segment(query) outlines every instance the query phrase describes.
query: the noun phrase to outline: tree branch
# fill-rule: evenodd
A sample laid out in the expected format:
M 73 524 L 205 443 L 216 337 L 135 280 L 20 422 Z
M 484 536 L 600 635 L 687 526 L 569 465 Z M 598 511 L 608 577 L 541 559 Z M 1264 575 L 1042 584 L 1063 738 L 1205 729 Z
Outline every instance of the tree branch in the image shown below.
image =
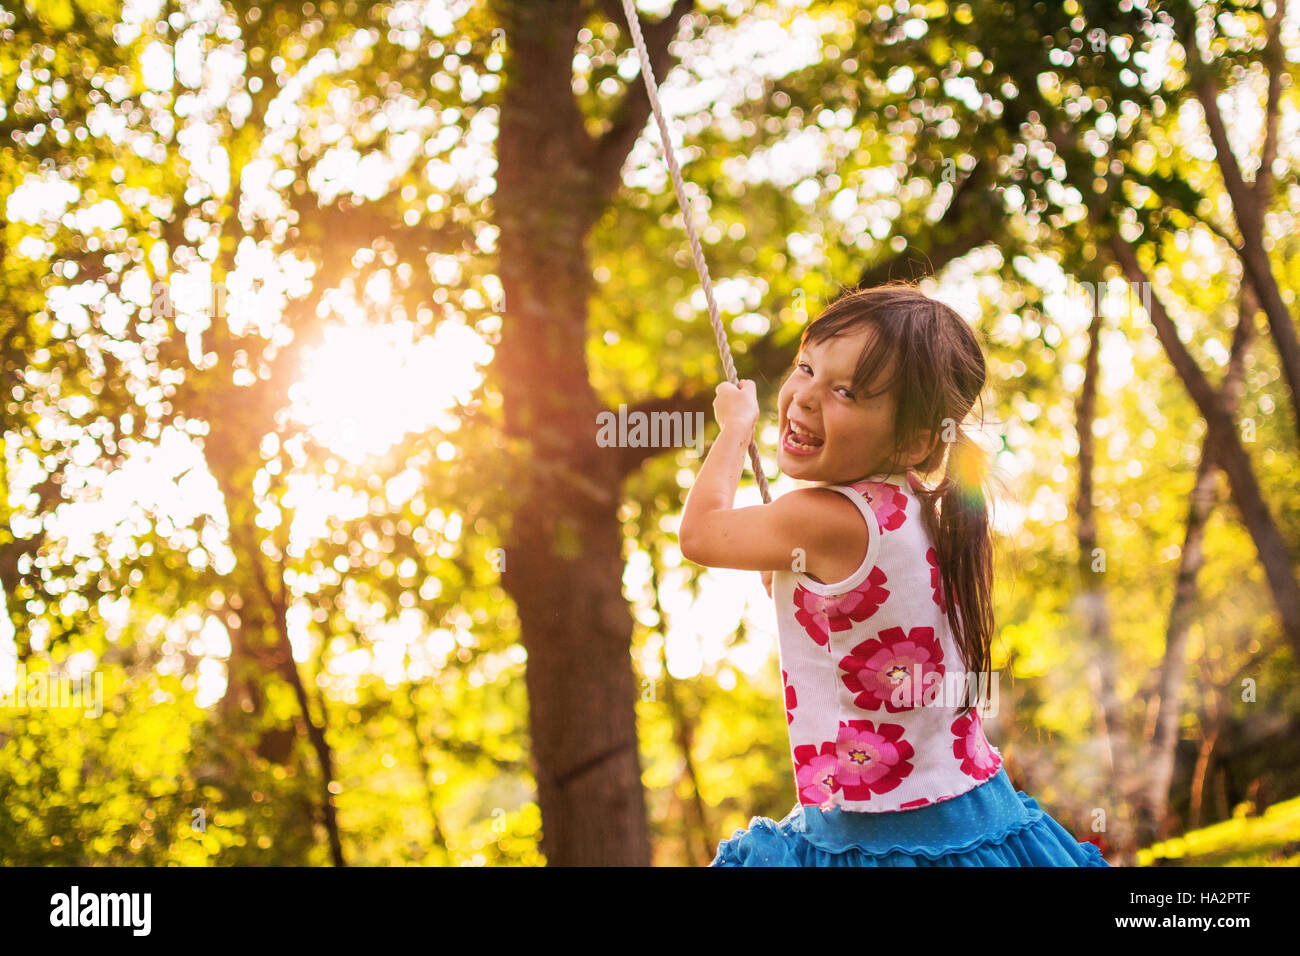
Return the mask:
M 593 143 L 591 163 L 594 197 L 599 205 L 618 188 L 623 165 L 629 152 L 644 128 L 651 113 L 651 106 L 643 76 L 630 82 L 626 94 L 614 113 L 611 127 Z M 676 0 L 668 14 L 658 22 L 645 25 L 642 31 L 655 80 L 660 82 L 677 60 L 669 51 L 670 42 L 676 34 L 682 20 L 694 8 L 694 0 Z M 627 32 L 627 26 L 621 3 L 617 0 L 602 0 L 606 17 Z
M 289 204 L 299 217 L 292 227 L 298 236 L 307 241 L 315 240 L 345 261 L 350 261 L 356 249 L 370 246 L 378 238 L 388 238 L 406 256 L 418 262 L 418 258 L 433 252 L 452 254 L 460 251 L 465 243 L 473 240 L 473 232 L 460 224 L 435 227 L 419 223 L 410 227 L 402 221 L 401 212 L 391 201 L 391 193 L 386 204 L 384 200 L 355 204 L 347 197 L 341 196 L 329 204 L 318 204 L 312 195 L 294 196 Z
M 1211 139 L 1215 149 L 1225 188 L 1232 202 L 1239 229 L 1244 238 L 1248 233 L 1262 234 L 1262 217 L 1255 197 L 1246 185 L 1239 165 L 1230 145 L 1217 100 L 1218 89 L 1213 77 L 1207 72 L 1195 86 L 1195 96 L 1202 105 Z
M 1270 331 L 1281 360 L 1290 392 L 1294 421 L 1300 428 L 1300 342 L 1294 322 L 1283 299 L 1265 247 L 1264 211 L 1260 203 L 1260 194 L 1245 184 L 1235 156 L 1231 150 L 1223 120 L 1217 102 L 1217 87 L 1213 74 L 1206 70 L 1195 87 L 1195 94 L 1202 105 L 1226 189 L 1232 202 L 1235 220 L 1242 238 L 1241 256 L 1247 277 L 1253 286 L 1260 304 L 1268 320 Z
M 1280 28 L 1283 5 L 1282 0 L 1275 0 L 1273 16 L 1266 22 L 1266 45 L 1261 58 L 1268 73 L 1268 82 L 1265 113 L 1265 137 L 1261 154 L 1260 166 L 1255 179 L 1254 190 L 1261 219 L 1268 207 L 1272 182 L 1272 166 L 1277 153 L 1277 139 L 1280 111 L 1281 81 L 1284 66 L 1280 35 Z
M 704 391 L 694 392 L 678 391 L 670 396 L 647 399 L 628 407 L 628 416 L 638 413 L 649 415 L 656 413 L 691 415 L 698 413 L 708 414 L 712 407 L 713 394 Z M 627 447 L 617 449 L 619 453 L 618 471 L 621 476 L 626 476 L 636 470 L 646 461 L 659 455 L 668 449 L 658 446 L 637 448 Z

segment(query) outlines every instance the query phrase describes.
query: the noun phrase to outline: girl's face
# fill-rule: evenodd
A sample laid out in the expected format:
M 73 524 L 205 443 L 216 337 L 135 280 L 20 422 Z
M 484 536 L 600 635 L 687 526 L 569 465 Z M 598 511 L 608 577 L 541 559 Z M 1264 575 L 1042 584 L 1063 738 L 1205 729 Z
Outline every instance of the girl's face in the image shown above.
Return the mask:
M 896 402 L 888 392 L 868 399 L 852 393 L 853 379 L 859 360 L 875 331 L 869 327 L 805 345 L 796 361 L 796 367 L 780 390 L 778 401 L 780 433 L 777 459 L 781 472 L 795 478 L 814 482 L 845 483 L 883 472 L 895 450 L 894 420 Z M 903 470 L 910 460 L 906 455 L 896 470 Z

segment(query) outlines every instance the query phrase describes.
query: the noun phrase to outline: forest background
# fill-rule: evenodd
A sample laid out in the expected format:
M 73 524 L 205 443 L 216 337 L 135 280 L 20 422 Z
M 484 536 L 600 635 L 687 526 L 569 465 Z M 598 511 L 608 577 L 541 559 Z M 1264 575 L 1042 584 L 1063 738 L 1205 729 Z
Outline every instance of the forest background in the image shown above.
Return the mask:
M 618 0 L 246 3 L 229 0 L 8 0 L 0 5 L 0 489 L 0 587 L 0 862 L 7 864 L 705 865 L 731 830 L 795 804 L 772 611 L 756 573 L 705 571 L 681 559 L 674 532 L 698 459 L 695 448 L 607 447 L 596 439 L 601 411 L 707 412 L 722 370 Z M 759 447 L 774 475 L 774 399 L 805 323 L 842 288 L 908 278 L 961 312 L 984 342 L 989 373 L 980 432 L 996 476 L 998 709 L 985 722 L 1015 784 L 1117 863 L 1209 823 L 1257 815 L 1300 792 L 1300 590 L 1295 573 L 1300 535 L 1300 355 L 1295 320 L 1300 279 L 1300 11 L 1275 2 L 679 1 L 639 7 L 740 374 L 760 383 Z M 54 706 L 57 687 L 99 688 L 99 707 Z M 737 502 L 759 501 L 748 478 Z

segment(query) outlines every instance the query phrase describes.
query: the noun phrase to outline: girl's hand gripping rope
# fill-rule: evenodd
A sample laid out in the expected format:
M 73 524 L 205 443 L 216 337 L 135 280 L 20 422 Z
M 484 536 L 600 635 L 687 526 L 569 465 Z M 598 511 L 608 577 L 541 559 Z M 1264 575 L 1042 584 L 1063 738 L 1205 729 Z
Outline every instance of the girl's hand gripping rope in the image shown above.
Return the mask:
M 746 379 L 740 381 L 739 385 L 734 385 L 729 382 L 721 382 L 716 389 L 716 395 L 713 405 L 716 419 L 722 428 L 728 428 L 751 435 L 759 414 L 755 382 Z

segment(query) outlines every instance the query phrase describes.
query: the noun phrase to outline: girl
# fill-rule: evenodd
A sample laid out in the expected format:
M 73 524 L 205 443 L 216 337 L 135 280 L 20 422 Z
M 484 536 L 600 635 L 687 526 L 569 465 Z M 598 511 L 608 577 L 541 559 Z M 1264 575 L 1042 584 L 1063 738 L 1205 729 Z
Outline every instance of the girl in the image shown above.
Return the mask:
M 779 392 L 780 471 L 812 484 L 758 507 L 732 508 L 758 412 L 753 382 L 719 385 L 714 407 L 721 430 L 689 494 L 680 528 L 680 552 L 700 565 L 761 571 L 776 604 L 781 668 L 798 804 L 780 823 L 758 816 L 719 845 L 713 866 L 1108 866 L 1095 845 L 1077 841 L 1030 797 L 1012 787 L 999 754 L 985 739 L 974 688 L 988 688 L 992 630 L 992 555 L 981 451 L 959 427 L 985 385 L 985 359 L 973 332 L 959 314 L 903 282 L 843 294 L 804 330 L 795 368 Z M 943 479 L 931 490 L 918 479 L 944 465 Z

